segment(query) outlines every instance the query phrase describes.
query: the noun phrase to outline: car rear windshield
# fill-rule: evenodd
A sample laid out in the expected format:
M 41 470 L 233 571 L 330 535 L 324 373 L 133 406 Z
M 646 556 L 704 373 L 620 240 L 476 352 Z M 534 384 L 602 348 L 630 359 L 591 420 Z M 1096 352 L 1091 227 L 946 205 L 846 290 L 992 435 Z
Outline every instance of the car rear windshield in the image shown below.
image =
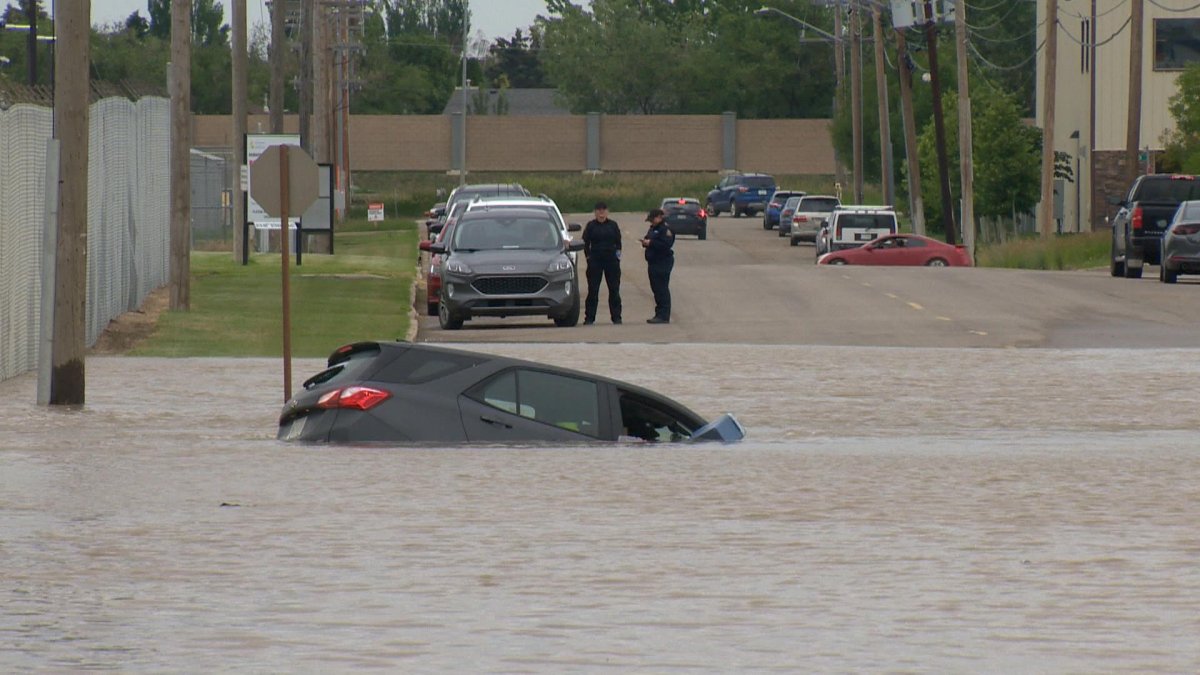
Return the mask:
M 1183 178 L 1164 178 L 1146 179 L 1139 185 L 1134 201 L 1159 202 L 1168 202 L 1177 203 L 1189 200 L 1200 199 L 1200 180 L 1191 177 Z
M 839 228 L 854 228 L 891 229 L 895 228 L 895 220 L 893 216 L 889 214 L 868 214 L 844 213 L 838 217 L 838 224 Z
M 774 188 L 776 184 L 775 179 L 769 176 L 745 176 L 741 181 L 742 184 L 748 187 L 761 188 Z
M 698 214 L 702 207 L 698 202 L 693 201 L 689 201 L 682 204 L 677 203 L 679 202 L 671 202 L 664 205 L 664 210 L 668 213 L 683 213 Z
M 377 345 L 364 348 L 360 348 L 352 352 L 346 357 L 304 382 L 303 386 L 306 390 L 320 385 L 350 381 L 361 379 L 361 374 L 374 364 L 381 353 L 381 348 Z
M 837 199 L 829 198 L 804 198 L 800 204 L 797 210 L 808 212 L 832 212 L 840 203 Z
M 563 244 L 561 232 L 556 224 L 549 219 L 529 217 L 505 217 L 498 215 L 491 218 L 466 220 L 460 221 L 454 233 L 453 248 L 457 250 L 475 250 L 552 249 L 561 248 Z

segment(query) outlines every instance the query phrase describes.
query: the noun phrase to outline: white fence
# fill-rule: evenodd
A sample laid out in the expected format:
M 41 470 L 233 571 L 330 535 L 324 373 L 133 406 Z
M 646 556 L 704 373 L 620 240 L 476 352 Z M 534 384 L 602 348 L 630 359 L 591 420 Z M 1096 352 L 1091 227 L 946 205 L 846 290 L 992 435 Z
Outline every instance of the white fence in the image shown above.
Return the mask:
M 101 100 L 91 106 L 89 130 L 87 296 L 87 345 L 93 346 L 110 319 L 138 307 L 149 292 L 169 281 L 169 100 L 147 97 L 136 102 L 117 98 Z M 38 106 L 18 105 L 0 112 L 0 372 L 0 381 L 36 368 L 41 294 L 41 259 L 46 203 L 46 146 L 52 130 L 52 109 Z

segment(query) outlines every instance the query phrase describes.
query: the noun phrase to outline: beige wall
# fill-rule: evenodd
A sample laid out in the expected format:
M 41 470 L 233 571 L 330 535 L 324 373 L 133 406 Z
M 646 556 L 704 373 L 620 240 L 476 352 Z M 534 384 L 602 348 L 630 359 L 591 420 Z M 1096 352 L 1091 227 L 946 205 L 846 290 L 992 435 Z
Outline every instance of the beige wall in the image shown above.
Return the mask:
M 721 171 L 722 167 L 722 116 L 602 116 L 600 124 L 600 167 L 607 171 Z M 584 171 L 587 167 L 587 116 L 481 116 L 468 119 L 468 171 Z M 448 116 L 359 116 L 351 116 L 350 162 L 354 171 L 449 171 L 452 167 L 452 118 Z M 736 169 L 793 174 L 834 174 L 833 153 L 828 120 L 744 120 L 736 122 Z M 229 116 L 199 116 L 194 117 L 194 145 L 201 147 L 230 147 L 231 123 Z M 250 116 L 249 133 L 267 132 L 266 116 Z M 294 115 L 285 117 L 285 132 L 297 134 L 298 120 Z
M 538 117 L 474 116 L 468 118 L 468 137 L 467 166 L 469 171 L 581 171 L 586 165 L 586 116 L 544 116 Z
M 737 125 L 737 168 L 744 171 L 786 174 L 835 174 L 834 156 L 828 120 L 738 120 Z
M 602 116 L 600 128 L 600 165 L 603 170 L 620 171 L 720 171 L 722 158 L 721 116 L 660 116 Z

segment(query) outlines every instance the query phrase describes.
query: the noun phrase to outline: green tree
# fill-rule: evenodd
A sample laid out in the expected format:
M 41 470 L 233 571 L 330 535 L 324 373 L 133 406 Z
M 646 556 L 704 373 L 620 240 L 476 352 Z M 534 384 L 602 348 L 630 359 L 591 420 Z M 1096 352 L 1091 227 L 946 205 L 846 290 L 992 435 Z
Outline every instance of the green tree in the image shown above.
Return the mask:
M 1200 175 L 1200 64 L 1193 64 L 1178 75 L 1177 82 L 1177 92 L 1170 99 L 1169 108 L 1175 123 L 1175 130 L 1166 136 L 1164 164 L 1173 170 Z
M 510 39 L 499 38 L 489 47 L 489 62 L 484 72 L 489 81 L 495 83 L 503 76 L 512 87 L 523 88 L 541 88 L 546 86 L 546 78 L 539 54 L 541 43 L 538 30 L 534 30 L 528 37 L 518 28 Z
M 223 24 L 224 16 L 224 8 L 214 0 L 191 0 L 192 43 L 205 46 L 224 45 L 228 44 L 229 25 Z M 148 33 L 154 37 L 169 41 L 171 34 L 171 0 L 148 0 L 147 7 L 149 18 Z
M 1016 97 L 989 89 L 982 89 L 977 93 L 972 93 L 972 111 L 975 212 L 978 217 L 996 217 L 1028 212 L 1040 200 L 1040 163 L 1041 131 L 1036 127 L 1023 123 Z M 941 232 L 941 204 L 934 125 L 930 119 L 921 132 L 918 142 L 921 165 L 922 188 L 926 219 L 931 231 Z M 957 203 L 962 192 L 958 166 L 957 95 L 952 92 L 945 95 L 943 101 L 946 127 L 947 155 L 950 159 L 949 176 L 953 204 Z

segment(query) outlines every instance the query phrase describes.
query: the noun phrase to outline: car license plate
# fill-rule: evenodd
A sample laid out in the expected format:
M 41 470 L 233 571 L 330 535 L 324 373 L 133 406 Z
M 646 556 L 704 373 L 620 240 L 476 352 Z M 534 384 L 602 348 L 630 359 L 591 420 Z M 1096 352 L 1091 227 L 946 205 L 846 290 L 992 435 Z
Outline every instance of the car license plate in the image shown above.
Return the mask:
M 768 192 L 764 189 L 759 189 L 758 192 L 759 195 L 766 195 L 766 192 Z
M 871 241 L 877 237 L 876 233 L 866 232 L 859 232 L 855 234 L 855 241 Z
M 284 437 L 284 440 L 293 440 L 299 437 L 302 433 L 306 424 L 307 416 L 294 419 Z
M 673 216 L 676 220 L 686 220 L 687 217 L 686 214 L 677 214 Z

